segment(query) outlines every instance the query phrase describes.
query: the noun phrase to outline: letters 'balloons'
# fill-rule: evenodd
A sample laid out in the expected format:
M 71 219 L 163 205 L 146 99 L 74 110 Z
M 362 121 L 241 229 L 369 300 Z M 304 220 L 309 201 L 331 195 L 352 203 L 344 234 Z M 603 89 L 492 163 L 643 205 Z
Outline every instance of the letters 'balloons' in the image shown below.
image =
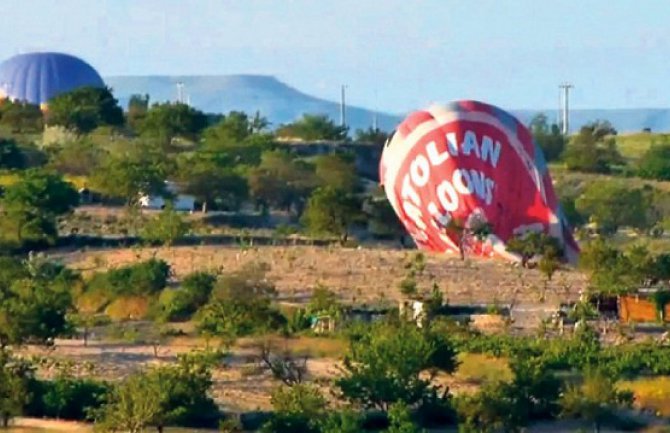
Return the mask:
M 399 218 L 420 249 L 438 252 L 459 253 L 462 249 L 471 254 L 519 261 L 520 256 L 506 250 L 506 242 L 514 236 L 530 231 L 543 232 L 557 239 L 563 248 L 566 260 L 575 263 L 579 249 L 559 205 L 541 149 L 534 142 L 529 130 L 510 114 L 497 107 L 476 101 L 465 100 L 452 103 L 446 106 L 435 105 L 425 110 L 412 113 L 401 123 L 385 145 L 380 162 L 380 179 L 389 200 Z

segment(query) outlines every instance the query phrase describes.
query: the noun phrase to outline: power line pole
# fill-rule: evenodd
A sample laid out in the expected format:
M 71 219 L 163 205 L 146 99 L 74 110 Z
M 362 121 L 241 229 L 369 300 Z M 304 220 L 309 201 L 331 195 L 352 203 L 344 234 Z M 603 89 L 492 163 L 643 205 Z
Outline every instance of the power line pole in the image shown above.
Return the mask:
M 377 131 L 378 130 L 377 107 L 377 92 L 376 89 L 374 93 L 375 95 L 373 110 L 373 114 L 372 125 L 373 131 Z
M 181 81 L 177 83 L 177 102 L 179 103 L 183 103 L 183 86 L 185 85 Z
M 563 114 L 562 131 L 565 136 L 569 133 L 569 90 L 575 86 L 569 83 L 563 83 L 559 85 L 559 88 L 563 90 L 564 94 L 563 103 Z
M 345 88 L 348 86 L 343 84 L 341 86 L 341 94 L 340 115 L 340 123 L 342 127 L 346 127 L 346 121 L 345 112 L 346 114 L 345 105 Z

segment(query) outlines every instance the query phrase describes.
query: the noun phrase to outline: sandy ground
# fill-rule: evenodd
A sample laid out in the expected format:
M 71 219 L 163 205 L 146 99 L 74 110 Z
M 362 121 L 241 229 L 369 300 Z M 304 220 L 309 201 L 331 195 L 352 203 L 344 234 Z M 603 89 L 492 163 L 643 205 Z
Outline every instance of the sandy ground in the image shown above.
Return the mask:
M 155 256 L 170 262 L 176 281 L 195 270 L 233 271 L 250 262 L 261 262 L 270 265 L 269 276 L 275 283 L 282 297 L 296 299 L 308 297 L 315 286 L 322 284 L 338 292 L 345 300 L 357 303 L 399 298 L 398 286 L 407 273 L 406 264 L 416 255 L 414 251 L 377 248 L 345 249 L 339 247 L 271 246 L 244 248 L 229 246 L 202 246 L 192 247 L 129 249 L 101 249 L 51 254 L 69 265 L 88 273 L 112 267 L 117 267 Z M 437 283 L 451 303 L 518 303 L 555 305 L 563 301 L 574 300 L 586 281 L 579 272 L 559 271 L 548 284 L 540 272 L 533 270 L 521 270 L 503 261 L 473 257 L 465 261 L 444 255 L 426 255 L 426 270 L 417 279 L 420 289 L 430 290 L 433 282 Z
M 338 293 L 343 300 L 357 304 L 390 301 L 396 302 L 400 297 L 398 286 L 407 273 L 406 265 L 416 255 L 415 251 L 374 248 L 346 249 L 335 247 L 292 246 L 288 247 L 225 247 L 202 246 L 198 247 L 111 249 L 93 249 L 71 252 L 55 252 L 50 255 L 87 274 L 132 263 L 155 256 L 170 262 L 176 282 L 195 270 L 235 271 L 248 263 L 262 262 L 271 266 L 268 276 L 275 284 L 282 299 L 294 301 L 307 300 L 316 285 L 324 285 Z M 559 271 L 549 283 L 536 270 L 522 270 L 499 260 L 472 258 L 465 261 L 442 255 L 426 255 L 426 269 L 417 279 L 420 290 L 430 290 L 435 281 L 450 304 L 514 303 L 525 307 L 531 320 L 542 316 L 536 311 L 554 308 L 560 303 L 576 299 L 585 282 L 584 276 L 576 272 Z M 23 355 L 42 355 L 53 359 L 72 360 L 79 366 L 80 373 L 110 380 L 117 380 L 142 367 L 162 362 L 173 362 L 178 354 L 193 350 L 193 342 L 183 341 L 160 347 L 157 359 L 152 346 L 92 342 L 86 348 L 81 341 L 59 340 L 53 349 L 23 348 Z M 269 373 L 258 368 L 255 348 L 240 344 L 214 374 L 213 396 L 225 411 L 266 410 L 270 408 L 270 392 L 280 384 Z M 328 355 L 309 360 L 307 366 L 310 380 L 324 385 L 337 374 L 338 356 Z M 453 377 L 443 377 L 443 381 L 455 392 L 467 390 L 471 385 L 457 382 Z M 55 369 L 45 364 L 38 373 L 44 377 L 53 376 Z
M 146 345 L 115 344 L 90 340 L 86 348 L 81 340 L 57 340 L 55 345 L 50 348 L 27 346 L 17 350 L 17 354 L 28 357 L 34 356 L 50 360 L 39 363 L 38 376 L 51 379 L 59 371 L 53 361 L 72 361 L 74 375 L 113 381 L 121 379 L 138 370 L 155 365 L 175 362 L 179 354 L 188 352 L 194 349 L 195 345 L 175 344 L 160 347 L 156 358 L 153 346 Z M 270 395 L 273 389 L 281 384 L 271 376 L 269 372 L 260 367 L 257 349 L 250 345 L 232 349 L 230 354 L 213 373 L 212 396 L 224 410 L 235 412 L 270 409 Z M 338 360 L 330 357 L 307 360 L 307 380 L 319 382 L 333 378 L 337 373 Z

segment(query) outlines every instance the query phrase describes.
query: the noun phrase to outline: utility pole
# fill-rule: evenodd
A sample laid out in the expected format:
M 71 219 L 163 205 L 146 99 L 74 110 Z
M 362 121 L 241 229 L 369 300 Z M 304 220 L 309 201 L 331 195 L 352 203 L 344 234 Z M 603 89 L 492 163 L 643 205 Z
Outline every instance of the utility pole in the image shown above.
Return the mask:
M 377 110 L 377 92 L 375 89 L 375 97 L 373 109 L 373 114 L 372 125 L 373 131 L 377 131 L 378 127 Z
M 183 86 L 185 85 L 181 81 L 177 83 L 177 102 L 179 103 L 183 103 Z
M 575 86 L 569 83 L 564 83 L 559 85 L 559 88 L 563 90 L 564 94 L 563 103 L 563 112 L 562 131 L 565 136 L 569 133 L 569 90 Z
M 346 127 L 346 121 L 345 112 L 346 114 L 345 105 L 345 88 L 348 86 L 343 84 L 341 86 L 341 94 L 340 115 L 340 123 L 342 127 Z

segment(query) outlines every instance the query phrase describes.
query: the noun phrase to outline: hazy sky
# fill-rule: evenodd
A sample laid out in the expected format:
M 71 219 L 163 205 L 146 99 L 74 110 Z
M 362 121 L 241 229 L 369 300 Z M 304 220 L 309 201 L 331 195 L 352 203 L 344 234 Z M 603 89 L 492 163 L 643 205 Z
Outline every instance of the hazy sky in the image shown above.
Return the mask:
M 429 104 L 463 98 L 483 100 L 507 108 L 555 108 L 558 103 L 558 84 L 567 79 L 575 85 L 571 97 L 575 108 L 670 107 L 670 2 L 663 0 L 320 0 L 0 0 L 0 14 L 4 29 L 0 45 L 0 58 L 34 50 L 66 51 L 84 58 L 104 75 L 201 74 L 255 73 L 272 75 L 304 92 L 338 101 L 341 82 L 348 85 L 347 96 L 350 103 L 393 112 L 403 112 Z

